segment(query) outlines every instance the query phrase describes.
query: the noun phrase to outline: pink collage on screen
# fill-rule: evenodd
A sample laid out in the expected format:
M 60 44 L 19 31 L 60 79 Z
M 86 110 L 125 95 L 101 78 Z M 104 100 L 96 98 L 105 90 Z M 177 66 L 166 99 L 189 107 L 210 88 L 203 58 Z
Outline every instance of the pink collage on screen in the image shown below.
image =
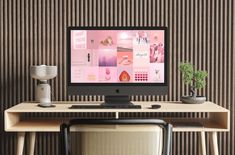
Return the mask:
M 164 56 L 165 52 L 164 45 L 164 30 L 71 30 L 71 83 L 106 83 L 108 82 L 113 83 L 164 83 Z

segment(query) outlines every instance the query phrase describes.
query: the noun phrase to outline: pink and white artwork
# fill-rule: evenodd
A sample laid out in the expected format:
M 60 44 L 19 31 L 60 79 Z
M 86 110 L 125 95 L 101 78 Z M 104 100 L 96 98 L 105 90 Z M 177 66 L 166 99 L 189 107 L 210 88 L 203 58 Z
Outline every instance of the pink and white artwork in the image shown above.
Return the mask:
M 115 82 L 117 81 L 116 77 L 117 79 L 117 68 L 115 67 L 99 67 L 99 81 L 102 82 Z
M 99 49 L 99 66 L 117 66 L 117 53 L 116 49 Z
M 160 30 L 74 30 L 71 34 L 71 83 L 104 83 L 108 82 L 113 83 L 164 83 L 164 68 L 165 67 L 164 60 L 165 58 L 164 31 Z
M 71 36 L 71 48 L 73 52 L 73 50 L 82 49 L 86 49 L 87 47 L 87 39 L 86 41 L 87 37 L 87 31 L 83 30 L 78 30 L 80 31 L 72 31 Z
M 150 63 L 163 63 L 164 61 L 164 44 L 160 42 L 158 44 L 154 44 L 150 45 Z
M 121 51 L 123 52 L 117 52 L 117 65 L 120 66 L 132 66 L 133 64 L 133 52 L 127 52 Z
M 150 72 L 149 80 L 153 82 L 157 82 L 161 83 L 164 82 L 164 64 L 162 63 L 153 63 L 155 64 L 151 64 L 149 74 Z
M 155 31 L 151 31 L 150 34 L 150 63 L 164 63 L 165 48 L 164 45 L 164 32 L 159 30 Z
M 119 31 L 119 33 L 117 33 L 117 45 L 118 49 L 122 49 L 132 51 L 133 47 L 133 39 L 135 36 L 135 32 L 126 30 L 124 31 Z
M 150 48 L 149 44 L 145 44 L 141 45 L 134 45 L 133 48 L 133 66 L 136 67 L 148 67 L 150 62 L 149 60 L 149 56 L 150 52 L 149 51 L 149 46 Z
M 134 68 L 134 72 L 133 74 L 134 78 L 133 76 L 135 82 L 138 83 L 143 83 L 143 82 L 145 83 L 150 82 L 149 79 L 149 68 L 145 67 L 140 67 L 138 68 Z
M 133 75 L 132 71 L 133 73 L 132 67 L 119 67 L 118 70 L 118 74 L 117 72 L 118 77 L 118 81 L 121 82 L 126 83 L 127 82 L 131 82 L 133 79 Z

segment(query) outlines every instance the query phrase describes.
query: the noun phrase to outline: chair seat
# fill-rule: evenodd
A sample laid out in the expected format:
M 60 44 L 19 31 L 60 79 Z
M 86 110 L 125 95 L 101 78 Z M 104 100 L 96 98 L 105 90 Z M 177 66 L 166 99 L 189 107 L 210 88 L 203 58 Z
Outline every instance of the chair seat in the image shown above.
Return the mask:
M 74 119 L 69 121 L 69 123 L 63 123 L 60 128 L 61 134 L 61 154 L 64 155 L 116 155 L 171 155 L 172 129 L 172 125 L 162 120 L 156 119 Z
M 154 131 L 139 131 L 131 131 L 126 127 L 120 132 L 119 128 L 123 127 L 117 127 L 118 131 L 113 130 L 108 132 L 99 130 L 100 131 L 84 131 L 81 133 L 75 132 L 71 132 L 70 141 L 71 143 L 70 148 L 73 155 L 130 155 L 161 155 L 163 149 L 162 147 L 163 143 L 162 128 L 156 126 Z M 129 131 L 124 131 L 124 129 L 128 129 Z

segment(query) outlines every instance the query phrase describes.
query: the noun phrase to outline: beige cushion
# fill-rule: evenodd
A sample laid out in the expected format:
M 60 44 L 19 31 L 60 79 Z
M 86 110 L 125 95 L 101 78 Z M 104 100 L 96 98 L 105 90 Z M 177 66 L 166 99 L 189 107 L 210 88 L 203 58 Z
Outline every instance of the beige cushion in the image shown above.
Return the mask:
M 77 154 L 82 155 L 161 155 L 162 149 L 162 143 L 163 137 L 162 132 L 162 128 L 157 126 L 143 125 L 125 126 L 127 125 L 107 125 L 103 126 L 97 126 L 77 127 L 70 129 L 77 132 L 71 132 L 71 147 L 73 155 Z

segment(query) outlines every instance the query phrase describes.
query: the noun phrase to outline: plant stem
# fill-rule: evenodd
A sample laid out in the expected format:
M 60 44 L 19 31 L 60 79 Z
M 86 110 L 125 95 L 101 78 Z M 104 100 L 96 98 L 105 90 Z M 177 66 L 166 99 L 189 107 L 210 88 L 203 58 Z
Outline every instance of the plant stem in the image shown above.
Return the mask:
M 190 86 L 190 93 L 191 93 L 193 97 L 196 97 L 196 90 L 195 86 Z

